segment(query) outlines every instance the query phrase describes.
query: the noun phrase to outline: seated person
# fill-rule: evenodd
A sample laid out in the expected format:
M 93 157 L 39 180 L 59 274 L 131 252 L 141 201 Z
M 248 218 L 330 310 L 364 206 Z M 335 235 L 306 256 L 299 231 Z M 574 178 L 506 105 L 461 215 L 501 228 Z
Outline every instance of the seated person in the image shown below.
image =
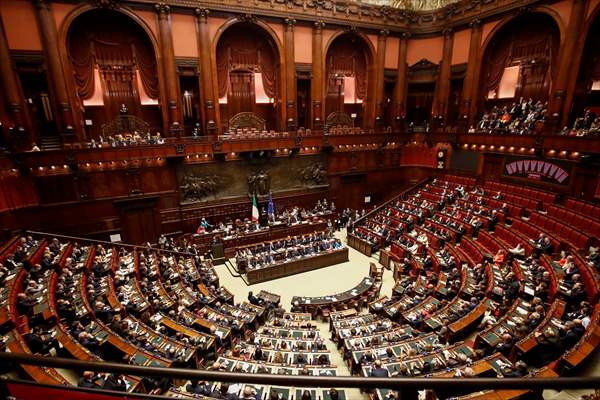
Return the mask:
M 84 371 L 82 376 L 78 381 L 78 387 L 92 389 L 101 389 L 100 385 L 96 384 L 94 380 L 95 376 L 93 372 L 91 371 Z
M 374 377 L 388 377 L 388 371 L 387 369 L 382 367 L 382 363 L 381 360 L 377 359 L 374 363 L 369 376 Z
M 521 243 L 518 243 L 516 247 L 509 249 L 509 252 L 516 257 L 520 258 L 525 256 L 525 250 Z

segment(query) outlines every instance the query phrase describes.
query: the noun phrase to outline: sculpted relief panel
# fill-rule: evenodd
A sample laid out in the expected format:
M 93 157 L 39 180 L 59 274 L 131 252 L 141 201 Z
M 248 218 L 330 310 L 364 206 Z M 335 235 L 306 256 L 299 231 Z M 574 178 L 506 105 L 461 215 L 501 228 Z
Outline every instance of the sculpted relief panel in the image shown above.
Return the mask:
M 178 179 L 182 203 L 203 202 L 252 196 L 263 197 L 268 196 L 269 192 L 277 193 L 295 190 L 321 189 L 328 186 L 328 176 L 325 156 L 321 155 L 311 156 L 278 157 L 256 160 L 257 159 L 180 166 L 178 170 Z

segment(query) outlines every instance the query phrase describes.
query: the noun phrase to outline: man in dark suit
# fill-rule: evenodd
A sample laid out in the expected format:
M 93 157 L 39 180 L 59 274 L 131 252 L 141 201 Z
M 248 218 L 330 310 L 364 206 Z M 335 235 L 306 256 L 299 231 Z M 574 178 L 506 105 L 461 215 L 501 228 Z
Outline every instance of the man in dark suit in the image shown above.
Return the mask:
M 329 396 L 331 400 L 338 400 L 339 398 L 339 393 L 335 388 L 331 388 L 329 391 Z
M 24 293 L 19 293 L 17 296 L 17 304 L 16 302 L 17 311 L 22 315 L 31 316 L 33 313 L 33 308 L 35 304 L 34 300 L 29 299 L 27 295 Z
M 261 302 L 259 298 L 254 295 L 252 291 L 249 291 L 248 296 L 248 300 L 251 304 L 256 305 L 260 305 Z
M 84 371 L 83 375 L 78 381 L 78 387 L 82 388 L 97 389 L 102 389 L 99 385 L 94 382 L 94 373 L 91 371 Z
M 186 385 L 185 389 L 187 393 L 198 394 L 205 395 L 206 396 L 210 395 L 211 391 L 210 390 L 210 385 L 206 382 L 199 383 L 198 380 L 193 379 L 195 380 L 190 380 L 190 384 Z
M 502 354 L 506 357 L 509 357 L 511 351 L 514 345 L 514 341 L 511 335 L 507 333 L 506 333 L 502 335 L 502 341 L 501 343 L 497 345 L 496 350 Z
M 375 360 L 374 364 L 371 370 L 370 375 L 372 377 L 388 377 L 388 371 L 387 369 L 382 367 L 382 363 L 380 359 L 376 360 Z
M 108 374 L 103 385 L 103 389 L 108 390 L 119 391 L 123 392 L 127 391 L 127 386 L 124 379 L 122 375 Z
M 24 339 L 27 345 L 33 354 L 38 354 L 47 355 L 52 348 L 58 350 L 58 342 L 54 339 L 50 337 L 43 334 L 42 330 L 38 327 L 34 327 L 31 333 L 24 335 Z

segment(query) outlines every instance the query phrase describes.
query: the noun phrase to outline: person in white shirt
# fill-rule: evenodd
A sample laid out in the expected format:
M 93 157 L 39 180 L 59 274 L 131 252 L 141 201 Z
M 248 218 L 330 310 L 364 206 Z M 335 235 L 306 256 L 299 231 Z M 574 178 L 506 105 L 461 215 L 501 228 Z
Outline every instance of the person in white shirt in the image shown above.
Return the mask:
M 413 245 L 409 246 L 408 249 L 411 253 L 415 254 L 418 250 L 419 246 L 417 242 L 414 242 Z
M 522 257 L 525 256 L 525 250 L 522 245 L 521 243 L 518 243 L 516 247 L 514 248 L 509 249 L 509 252 L 513 255 Z

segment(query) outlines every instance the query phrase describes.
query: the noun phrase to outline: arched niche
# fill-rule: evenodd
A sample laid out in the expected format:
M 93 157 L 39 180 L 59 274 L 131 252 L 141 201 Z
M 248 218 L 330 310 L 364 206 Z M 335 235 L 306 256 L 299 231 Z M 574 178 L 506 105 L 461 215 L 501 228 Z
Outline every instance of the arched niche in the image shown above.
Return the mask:
M 340 112 L 353 116 L 354 126 L 363 126 L 363 121 L 369 116 L 367 111 L 372 94 L 373 73 L 374 53 L 367 39 L 354 32 L 343 32 L 331 39 L 326 51 L 325 66 L 326 71 L 324 79 L 325 87 L 325 117 L 335 112 Z
M 487 110 L 495 106 L 500 107 L 508 106 L 514 102 L 518 102 L 523 98 L 525 102 L 530 99 L 544 103 L 548 101 L 553 77 L 556 72 L 558 55 L 561 37 L 560 27 L 551 15 L 541 12 L 532 12 L 519 15 L 502 24 L 492 35 L 484 45 L 484 51 L 481 60 L 481 69 L 478 96 L 481 111 Z
M 239 21 L 227 26 L 221 33 L 216 43 L 215 55 L 217 78 L 217 89 L 222 129 L 229 129 L 229 120 L 241 113 L 252 113 L 265 121 L 267 129 L 280 129 L 278 118 L 278 109 L 283 96 L 281 78 L 281 54 L 275 38 L 264 27 L 250 21 Z
M 124 107 L 129 115 L 137 117 L 147 122 L 153 130 L 161 130 L 162 118 L 159 106 L 160 93 L 159 68 L 155 51 L 155 45 L 145 29 L 134 19 L 122 12 L 103 8 L 87 10 L 74 17 L 70 23 L 66 32 L 66 51 L 76 93 L 82 109 L 84 119 L 92 124 L 86 123 L 89 137 L 96 138 L 102 134 L 101 127 L 123 114 Z
M 570 125 L 576 124 L 578 129 L 589 129 L 593 122 L 593 115 L 600 115 L 600 53 L 598 50 L 600 47 L 600 8 L 589 27 L 587 34 L 579 67 L 570 116 Z M 586 110 L 592 111 L 586 114 Z

